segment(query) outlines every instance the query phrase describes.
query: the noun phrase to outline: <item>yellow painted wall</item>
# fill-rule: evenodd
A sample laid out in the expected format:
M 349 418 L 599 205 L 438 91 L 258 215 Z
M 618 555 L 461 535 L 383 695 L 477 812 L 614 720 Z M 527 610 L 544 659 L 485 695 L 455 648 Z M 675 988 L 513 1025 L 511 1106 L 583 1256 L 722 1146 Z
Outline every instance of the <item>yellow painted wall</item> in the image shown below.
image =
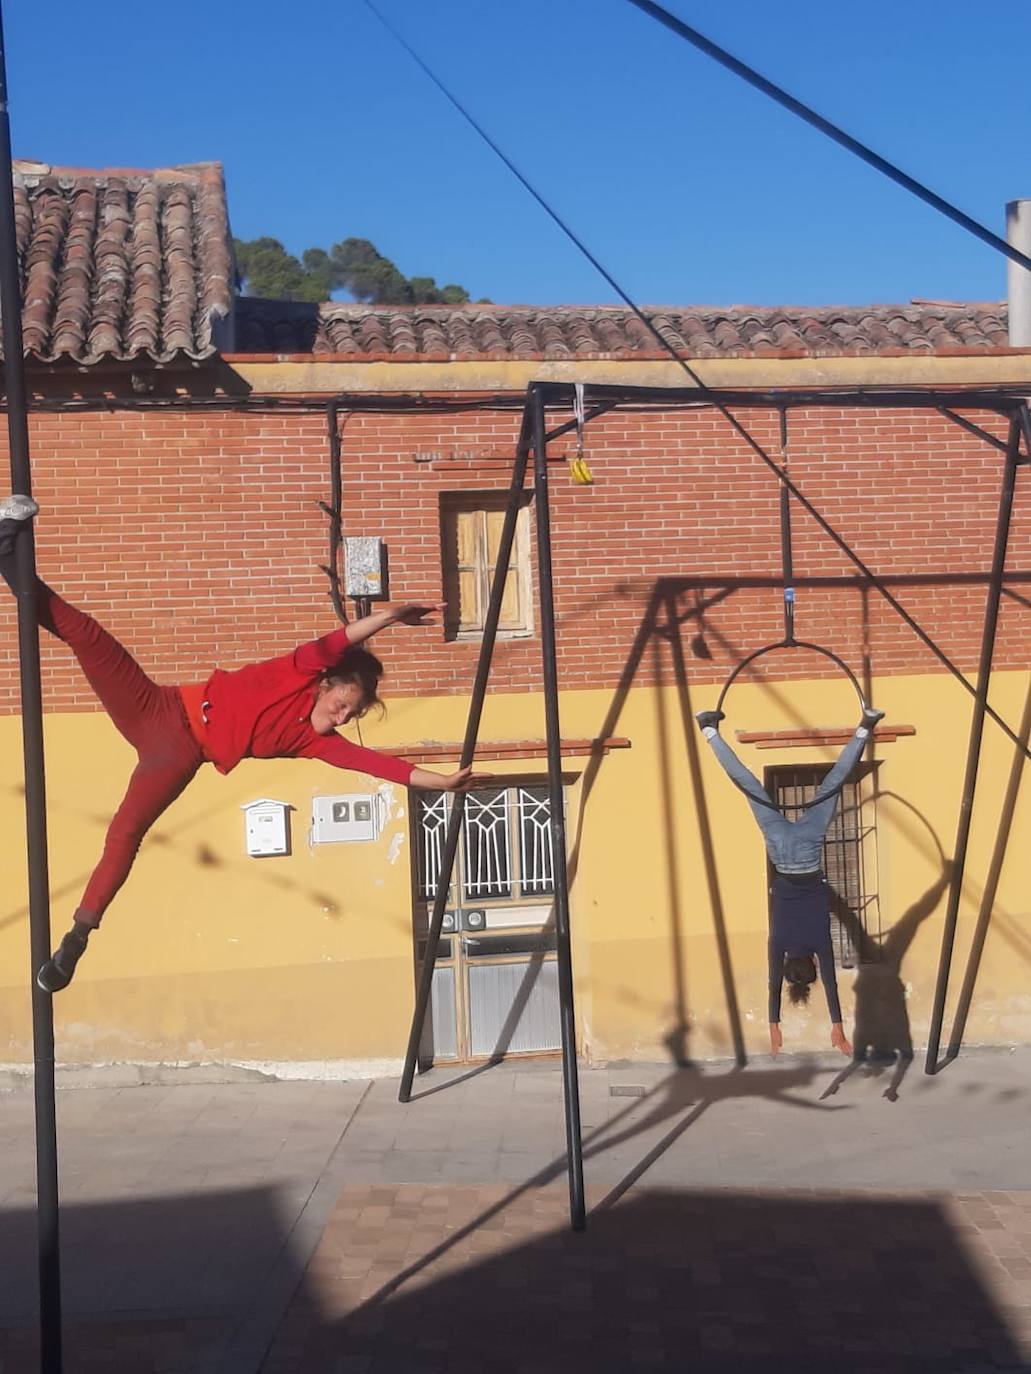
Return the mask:
M 392 1066 L 403 1054 L 413 994 L 408 796 L 387 786 L 390 819 L 378 843 L 309 847 L 306 835 L 312 797 L 380 786 L 309 761 L 247 761 L 225 779 L 206 767 L 152 833 L 70 988 L 55 999 L 58 1057 L 64 1063 L 219 1061 L 345 1061 Z M 614 731 L 633 743 L 598 760 L 570 759 L 569 839 L 576 858 L 572 911 L 581 1049 L 591 1060 L 666 1059 L 671 1049 L 700 1058 L 731 1053 L 732 1041 L 706 857 L 708 851 L 748 1050 L 766 1050 L 766 871 L 761 841 L 741 794 L 725 779 L 692 723 L 685 738 L 683 712 L 712 704 L 712 690 L 685 704 L 672 689 L 631 691 Z M 881 796 L 876 803 L 877 885 L 885 930 L 934 884 L 955 837 L 971 698 L 947 676 L 888 677 L 875 690 L 888 722 L 914 724 L 917 735 L 879 746 Z M 65 929 L 131 765 L 131 752 L 101 714 L 61 714 L 46 721 L 54 933 Z M 971 1043 L 1031 1042 L 1031 805 L 1026 784 L 1020 791 L 967 1039 Z M 0 1062 L 31 1061 L 23 802 L 18 779 L 19 722 L 4 718 L 0 730 L 5 768 L 0 803 L 8 860 L 0 908 Z M 954 1004 L 993 850 L 1015 749 L 988 722 L 949 1005 Z M 845 683 L 792 681 L 768 689 L 740 684 L 725 731 L 850 724 L 856 705 Z M 395 700 L 386 721 L 364 731 L 370 745 L 461 738 L 466 704 L 453 698 Z M 921 927 L 901 969 L 916 1045 L 927 1037 L 945 898 Z M 265 796 L 292 803 L 292 856 L 252 860 L 244 854 L 242 804 Z M 540 698 L 507 694 L 488 697 L 483 740 L 537 738 L 543 733 Z M 611 693 L 593 690 L 563 695 L 563 734 L 573 738 L 597 735 L 611 705 Z M 819 987 L 808 1010 L 784 1009 L 786 1048 L 825 1048 L 829 1029 Z M 998 675 L 992 703 L 1017 727 L 1026 705 L 1027 674 Z M 739 749 L 752 768 L 830 760 L 831 749 Z M 841 974 L 842 1001 L 851 1020 L 851 974 Z M 494 772 L 527 772 L 526 763 L 491 763 Z M 697 806 L 692 767 L 700 769 L 705 808 Z

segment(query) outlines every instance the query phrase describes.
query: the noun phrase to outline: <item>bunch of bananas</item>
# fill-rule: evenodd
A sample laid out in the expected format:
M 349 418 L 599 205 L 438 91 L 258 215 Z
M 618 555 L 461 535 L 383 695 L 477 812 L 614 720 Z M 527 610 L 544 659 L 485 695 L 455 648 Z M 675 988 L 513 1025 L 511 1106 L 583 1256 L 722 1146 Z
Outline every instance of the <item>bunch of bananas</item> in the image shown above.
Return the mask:
M 586 459 L 581 453 L 570 460 L 570 475 L 575 482 L 582 485 L 593 485 L 594 478 Z

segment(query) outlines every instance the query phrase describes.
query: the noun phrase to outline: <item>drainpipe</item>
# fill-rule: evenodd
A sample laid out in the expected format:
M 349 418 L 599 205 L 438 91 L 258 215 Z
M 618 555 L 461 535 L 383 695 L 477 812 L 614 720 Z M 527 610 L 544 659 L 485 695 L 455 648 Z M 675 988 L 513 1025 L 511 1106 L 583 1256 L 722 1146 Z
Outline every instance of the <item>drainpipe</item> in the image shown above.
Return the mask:
M 1011 347 L 1031 347 L 1031 272 L 1011 259 L 1007 264 L 1008 310 L 1008 322 L 1009 343 Z M 1007 240 L 1010 245 L 1025 254 L 1031 254 L 1031 200 L 1023 199 L 1009 202 L 1006 208 Z

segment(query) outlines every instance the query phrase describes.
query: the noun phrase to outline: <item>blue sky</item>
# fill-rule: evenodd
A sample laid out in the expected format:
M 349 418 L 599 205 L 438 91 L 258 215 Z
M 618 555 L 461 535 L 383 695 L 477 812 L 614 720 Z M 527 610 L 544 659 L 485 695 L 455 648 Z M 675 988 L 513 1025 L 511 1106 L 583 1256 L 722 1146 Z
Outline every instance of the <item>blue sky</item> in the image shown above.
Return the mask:
M 153 166 L 217 159 L 226 167 L 233 232 L 243 238 L 272 235 L 296 252 L 351 236 L 368 237 L 406 273 L 462 283 L 473 294 L 506 303 L 612 302 L 610 290 L 357 0 L 330 3 L 188 0 L 173 3 L 7 0 L 5 23 L 14 153 L 60 164 Z M 377 0 L 383 8 L 638 302 L 656 304 L 832 304 L 934 299 L 996 300 L 1005 296 L 1005 259 L 888 182 L 621 0 Z M 967 0 L 874 0 L 847 5 L 820 0 L 667 0 L 682 18 L 1000 233 L 1007 199 L 1031 195 L 1031 87 L 1024 68 L 1031 45 L 1031 7 L 1013 1 L 976 7 Z

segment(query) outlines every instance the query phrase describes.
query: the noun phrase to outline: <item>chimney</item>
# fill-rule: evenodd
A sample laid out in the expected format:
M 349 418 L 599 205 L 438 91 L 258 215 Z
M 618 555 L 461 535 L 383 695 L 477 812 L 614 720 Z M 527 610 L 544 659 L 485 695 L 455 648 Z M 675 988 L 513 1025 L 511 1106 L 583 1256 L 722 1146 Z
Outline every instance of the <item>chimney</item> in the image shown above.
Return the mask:
M 1009 343 L 1011 347 L 1031 347 L 1031 272 L 1010 259 L 1007 263 L 1008 309 L 1008 327 Z M 1027 256 L 1031 257 L 1031 199 L 1010 201 L 1006 206 L 1007 242 Z

